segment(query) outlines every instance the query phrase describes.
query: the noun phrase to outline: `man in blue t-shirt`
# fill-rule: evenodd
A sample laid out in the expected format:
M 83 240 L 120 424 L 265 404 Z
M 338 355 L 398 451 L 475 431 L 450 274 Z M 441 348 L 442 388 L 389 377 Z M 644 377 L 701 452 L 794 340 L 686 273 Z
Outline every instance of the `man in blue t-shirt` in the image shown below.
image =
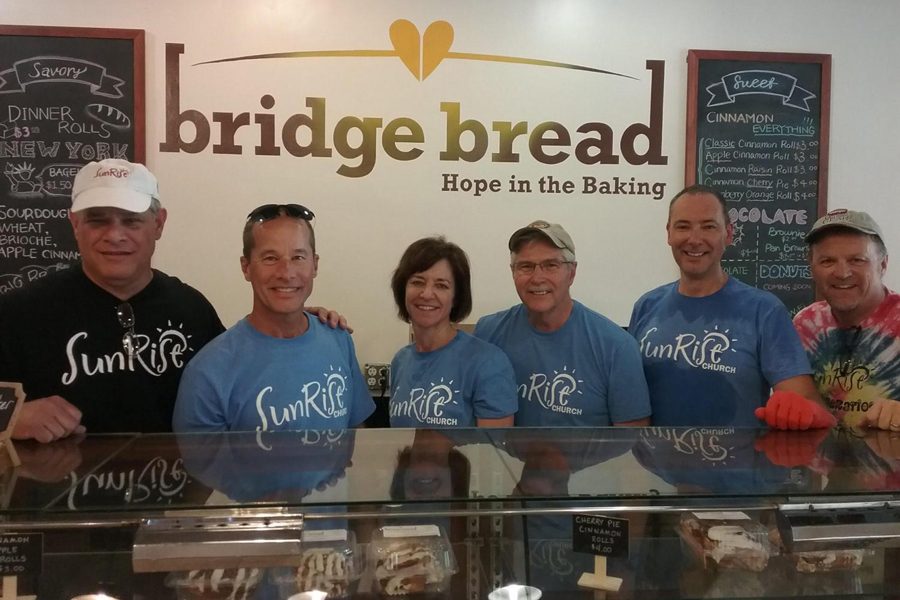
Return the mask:
M 653 424 L 668 426 L 758 426 L 761 418 L 774 428 L 801 429 L 832 426 L 835 422 L 821 403 L 810 375 L 811 369 L 786 307 L 773 295 L 730 278 L 722 266 L 722 256 L 734 235 L 722 195 L 707 186 L 690 186 L 675 196 L 670 205 L 667 227 L 668 241 L 680 270 L 680 279 L 644 294 L 635 304 L 628 330 L 639 343 L 653 410 Z
M 253 307 L 251 313 L 205 347 L 188 366 L 180 383 L 173 421 L 174 431 L 260 431 L 314 429 L 343 429 L 361 424 L 375 410 L 356 358 L 354 345 L 347 331 L 332 329 L 304 311 L 304 305 L 312 291 L 318 260 L 311 221 L 313 212 L 297 204 L 279 205 L 268 204 L 259 207 L 248 215 L 243 234 L 242 272 L 253 288 Z
M 641 426 L 649 423 L 650 407 L 637 344 L 623 329 L 605 317 L 572 299 L 570 292 L 577 266 L 572 239 L 561 225 L 536 221 L 512 233 L 509 243 L 513 281 L 522 304 L 478 320 L 474 335 L 498 346 L 506 352 L 515 370 L 519 407 L 515 420 L 516 426 L 606 426 L 613 425 Z

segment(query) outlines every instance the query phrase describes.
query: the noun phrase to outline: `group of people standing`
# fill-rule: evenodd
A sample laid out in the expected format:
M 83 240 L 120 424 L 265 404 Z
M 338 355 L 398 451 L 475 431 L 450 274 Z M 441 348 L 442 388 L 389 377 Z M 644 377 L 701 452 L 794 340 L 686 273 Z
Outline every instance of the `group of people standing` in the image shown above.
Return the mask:
M 456 326 L 472 312 L 469 260 L 459 247 L 441 237 L 422 238 L 407 247 L 390 281 L 399 316 L 412 325 L 413 343 L 397 352 L 391 366 L 390 418 L 392 426 L 410 427 L 671 425 L 676 426 L 769 426 L 780 429 L 826 428 L 838 423 L 900 431 L 900 299 L 882 283 L 888 260 L 882 231 L 866 213 L 835 209 L 817 221 L 807 236 L 813 277 L 822 300 L 804 309 L 793 320 L 777 298 L 726 275 L 721 259 L 734 234 L 723 198 L 714 189 L 692 185 L 671 200 L 666 231 L 681 277 L 642 296 L 635 304 L 627 331 L 570 296 L 578 265 L 573 240 L 561 225 L 538 220 L 514 232 L 508 241 L 512 279 L 522 304 L 479 319 L 472 335 Z M 75 177 L 70 217 L 82 262 L 0 299 L 0 380 L 21 381 L 28 397 L 13 436 L 49 441 L 80 432 L 317 429 L 340 429 L 362 425 L 375 406 L 359 367 L 350 334 L 329 311 L 312 311 L 306 306 L 318 268 L 312 210 L 297 204 L 266 204 L 249 213 L 244 227 L 241 269 L 253 292 L 253 310 L 226 332 L 210 303 L 195 289 L 151 267 L 151 258 L 166 221 L 155 177 L 142 165 L 111 159 L 88 164 Z

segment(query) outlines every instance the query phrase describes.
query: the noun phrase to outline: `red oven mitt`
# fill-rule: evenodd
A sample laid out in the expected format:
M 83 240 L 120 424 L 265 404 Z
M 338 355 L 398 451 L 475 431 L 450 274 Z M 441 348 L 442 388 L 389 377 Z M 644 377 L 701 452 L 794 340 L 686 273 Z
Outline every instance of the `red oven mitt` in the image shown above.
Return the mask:
M 829 428 L 834 426 L 837 422 L 834 416 L 823 406 L 797 393 L 788 391 L 775 391 L 770 397 L 765 406 L 755 409 L 755 416 L 764 421 L 773 429 L 786 430 L 800 430 Z

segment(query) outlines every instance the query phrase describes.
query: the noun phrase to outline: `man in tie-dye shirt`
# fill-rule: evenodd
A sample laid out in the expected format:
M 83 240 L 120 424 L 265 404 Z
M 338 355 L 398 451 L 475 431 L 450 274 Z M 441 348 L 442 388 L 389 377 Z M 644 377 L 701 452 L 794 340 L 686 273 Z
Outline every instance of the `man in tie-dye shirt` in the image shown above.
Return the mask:
M 824 299 L 805 308 L 793 319 L 810 360 L 819 392 L 829 403 L 836 416 L 847 426 L 868 426 L 900 432 L 900 294 L 887 289 L 881 281 L 887 269 L 888 257 L 881 229 L 868 213 L 837 208 L 816 221 L 805 239 L 809 245 L 812 274 L 818 293 Z

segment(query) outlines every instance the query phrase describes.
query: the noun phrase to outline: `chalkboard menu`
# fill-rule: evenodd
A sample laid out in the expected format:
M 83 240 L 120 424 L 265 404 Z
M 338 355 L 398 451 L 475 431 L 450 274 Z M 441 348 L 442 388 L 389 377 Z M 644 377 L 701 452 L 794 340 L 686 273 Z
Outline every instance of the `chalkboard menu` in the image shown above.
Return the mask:
M 79 257 L 68 218 L 72 180 L 81 166 L 91 161 L 110 157 L 144 162 L 144 33 L 140 30 L 41 27 L 0 25 L 0 295 L 21 287 L 51 272 L 65 268 Z
M 688 56 L 688 102 L 685 183 L 699 183 L 716 188 L 724 195 L 734 229 L 734 240 L 723 256 L 723 266 L 731 276 L 777 295 L 793 314 L 814 300 L 815 295 L 803 237 L 826 206 L 830 73 L 830 55 L 690 50 Z

